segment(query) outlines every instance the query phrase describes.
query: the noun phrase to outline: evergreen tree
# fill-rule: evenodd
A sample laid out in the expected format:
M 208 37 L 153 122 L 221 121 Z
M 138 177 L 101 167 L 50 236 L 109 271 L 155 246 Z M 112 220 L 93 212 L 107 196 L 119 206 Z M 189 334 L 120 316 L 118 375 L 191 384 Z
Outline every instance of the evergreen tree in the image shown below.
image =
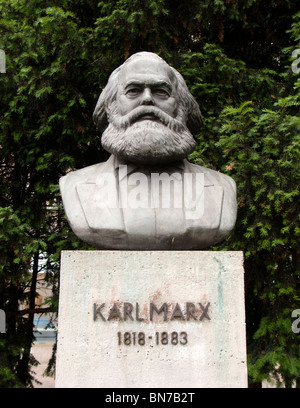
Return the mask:
M 245 285 L 250 383 L 260 382 L 271 374 L 281 375 L 287 387 L 300 377 L 299 338 L 291 329 L 293 309 L 299 309 L 299 126 L 299 74 L 291 70 L 293 50 L 300 48 L 300 17 L 296 2 L 285 0 L 258 1 L 216 0 L 155 0 L 148 2 L 137 0 L 88 1 L 80 0 L 0 0 L 0 48 L 6 52 L 6 74 L 0 74 L 0 174 L 2 187 L 0 197 L 0 308 L 7 313 L 8 331 L 0 339 L 0 386 L 32 386 L 34 377 L 30 368 L 36 363 L 30 354 L 33 337 L 33 314 L 36 309 L 36 283 L 39 270 L 43 267 L 54 286 L 53 302 L 43 307 L 45 311 L 56 310 L 60 250 L 65 249 L 90 249 L 72 234 L 64 216 L 58 186 L 58 179 L 68 171 L 106 160 L 108 155 L 103 149 L 91 117 L 96 101 L 111 72 L 133 53 L 144 50 L 156 52 L 182 73 L 203 114 L 204 122 L 197 136 L 198 147 L 189 160 L 230 174 L 238 184 L 238 221 L 233 234 L 215 250 L 242 250 L 245 255 Z M 28 305 L 26 312 L 20 310 L 20 301 Z M 45 265 L 38 262 L 41 256 L 47 259 Z

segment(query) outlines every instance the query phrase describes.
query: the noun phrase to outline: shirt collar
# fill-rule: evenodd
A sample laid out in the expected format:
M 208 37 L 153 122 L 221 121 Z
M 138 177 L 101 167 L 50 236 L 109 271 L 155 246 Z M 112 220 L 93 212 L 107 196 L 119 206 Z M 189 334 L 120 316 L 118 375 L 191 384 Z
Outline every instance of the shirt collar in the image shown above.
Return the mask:
M 166 172 L 168 173 L 181 172 L 183 171 L 185 167 L 184 160 L 180 160 L 173 162 L 169 164 L 165 163 L 161 165 L 149 166 L 144 166 L 140 164 L 128 163 L 126 163 L 123 161 L 114 156 L 114 168 L 117 170 L 121 166 L 127 166 L 127 175 L 133 172 L 138 170 L 142 172 L 144 171 L 150 173 L 161 173 Z

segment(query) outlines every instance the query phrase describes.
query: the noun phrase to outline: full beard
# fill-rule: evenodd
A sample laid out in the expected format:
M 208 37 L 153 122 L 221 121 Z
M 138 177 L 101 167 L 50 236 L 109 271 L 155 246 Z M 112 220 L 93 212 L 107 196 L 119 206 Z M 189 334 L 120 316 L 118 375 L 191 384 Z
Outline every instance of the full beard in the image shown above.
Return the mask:
M 149 165 L 175 161 L 183 159 L 195 149 L 196 143 L 191 133 L 182 121 L 171 117 L 154 106 L 141 106 L 124 116 L 120 116 L 116 111 L 116 107 L 112 115 L 109 115 L 111 119 L 108 127 L 104 132 L 102 136 L 102 144 L 103 148 L 125 163 L 137 163 Z M 142 119 L 146 115 L 151 115 L 151 119 Z

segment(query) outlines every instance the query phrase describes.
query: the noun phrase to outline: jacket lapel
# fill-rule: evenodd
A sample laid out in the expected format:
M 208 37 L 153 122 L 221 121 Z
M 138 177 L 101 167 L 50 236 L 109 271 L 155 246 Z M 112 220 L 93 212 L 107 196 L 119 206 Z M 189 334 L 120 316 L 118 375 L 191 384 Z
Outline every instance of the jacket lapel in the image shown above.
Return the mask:
M 122 210 L 119 206 L 118 183 L 114 163 L 114 158 L 112 155 L 109 160 L 105 162 L 94 178 L 85 183 L 79 184 L 76 185 L 76 190 L 89 227 L 96 231 L 101 229 L 124 230 L 124 226 L 122 214 Z
M 185 160 L 184 175 L 185 177 L 184 182 L 186 182 L 187 176 L 192 174 L 195 179 L 196 185 L 197 185 L 195 197 L 189 193 L 185 199 L 185 219 L 187 228 L 191 227 L 204 229 L 215 230 L 219 228 L 221 218 L 223 197 L 223 187 L 215 184 L 214 178 L 207 169 L 200 166 L 191 165 L 188 161 Z M 193 197 L 193 203 L 191 203 L 190 197 Z M 199 178 L 196 178 L 198 174 Z

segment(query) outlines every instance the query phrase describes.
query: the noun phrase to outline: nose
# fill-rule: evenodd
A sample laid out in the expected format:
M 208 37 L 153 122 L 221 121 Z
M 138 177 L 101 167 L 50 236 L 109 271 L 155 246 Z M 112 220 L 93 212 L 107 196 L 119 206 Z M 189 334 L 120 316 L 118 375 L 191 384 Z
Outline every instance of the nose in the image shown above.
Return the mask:
M 151 89 L 146 87 L 143 92 L 142 97 L 141 104 L 144 105 L 154 105 L 154 101 L 153 101 Z

